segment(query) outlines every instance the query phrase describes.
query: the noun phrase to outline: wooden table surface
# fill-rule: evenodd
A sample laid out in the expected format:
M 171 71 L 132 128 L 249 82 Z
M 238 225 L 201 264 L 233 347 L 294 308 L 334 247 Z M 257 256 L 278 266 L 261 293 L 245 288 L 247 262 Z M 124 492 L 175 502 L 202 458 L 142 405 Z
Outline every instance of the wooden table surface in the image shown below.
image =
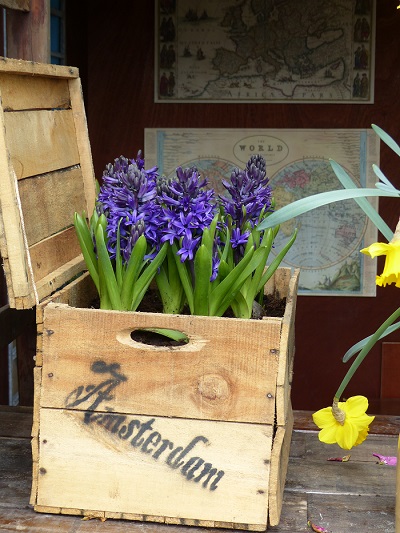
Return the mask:
M 295 429 L 293 434 L 282 514 L 279 526 L 268 528 L 271 532 L 299 533 L 313 530 L 306 524 L 309 520 L 332 533 L 395 533 L 395 467 L 379 464 L 373 453 L 389 456 L 396 456 L 398 436 L 400 432 L 400 416 L 378 416 L 371 427 L 371 434 L 363 444 L 349 452 L 351 457 L 348 462 L 328 461 L 333 457 L 341 457 L 347 454 L 337 446 L 330 446 L 320 443 L 308 412 L 295 411 Z M 31 480 L 31 461 L 30 434 L 33 411 L 29 408 L 0 407 L 0 531 L 22 531 L 30 533 L 45 533 L 49 532 L 72 533 L 98 532 L 105 533 L 202 533 L 209 532 L 222 533 L 224 529 L 217 529 L 110 520 L 103 522 L 99 520 L 85 520 L 77 516 L 54 515 L 35 513 L 29 504 Z

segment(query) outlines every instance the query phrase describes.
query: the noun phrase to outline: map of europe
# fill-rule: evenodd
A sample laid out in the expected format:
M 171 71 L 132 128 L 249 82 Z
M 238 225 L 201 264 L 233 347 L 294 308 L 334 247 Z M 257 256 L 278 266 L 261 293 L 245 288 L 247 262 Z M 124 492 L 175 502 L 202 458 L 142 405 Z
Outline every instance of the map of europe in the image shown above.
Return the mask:
M 250 0 L 202 0 L 158 0 L 156 35 L 158 39 L 156 50 L 156 101 L 265 101 L 360 102 L 373 101 L 374 24 L 375 0 Z

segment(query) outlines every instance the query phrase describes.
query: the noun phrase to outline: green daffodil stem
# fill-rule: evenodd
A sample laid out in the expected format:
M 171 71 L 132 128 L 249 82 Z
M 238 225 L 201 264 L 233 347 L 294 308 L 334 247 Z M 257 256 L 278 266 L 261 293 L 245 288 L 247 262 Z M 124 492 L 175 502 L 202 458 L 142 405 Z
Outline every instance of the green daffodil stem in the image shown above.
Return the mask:
M 349 369 L 341 383 L 335 395 L 335 400 L 339 400 L 352 377 L 366 356 L 379 339 L 384 333 L 394 322 L 400 318 L 400 306 L 396 311 L 389 316 L 386 320 L 376 331 L 370 338 L 358 355 Z

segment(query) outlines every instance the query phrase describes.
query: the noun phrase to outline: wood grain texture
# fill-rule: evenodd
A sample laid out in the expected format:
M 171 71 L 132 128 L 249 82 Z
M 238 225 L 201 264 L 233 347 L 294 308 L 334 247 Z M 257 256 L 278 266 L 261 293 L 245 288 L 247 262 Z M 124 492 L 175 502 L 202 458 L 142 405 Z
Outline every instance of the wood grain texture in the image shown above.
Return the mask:
M 264 529 L 267 521 L 268 487 L 272 433 L 272 426 L 175 419 L 129 415 L 124 423 L 141 420 L 142 428 L 147 426 L 146 430 L 129 432 L 128 426 L 121 426 L 117 432 L 106 422 L 95 417 L 85 424 L 83 413 L 63 410 L 42 409 L 40 415 L 40 449 L 37 508 L 85 509 L 85 515 L 99 510 L 112 513 L 150 515 L 183 519 L 241 524 L 249 524 L 253 528 Z M 216 471 L 208 482 L 209 462 Z M 170 447 L 162 446 L 167 438 Z M 251 442 L 251 451 L 245 452 Z M 115 415 L 114 422 L 119 418 Z
M 65 408 L 65 397 L 79 386 L 98 382 L 104 379 L 93 374 L 93 363 L 102 359 L 107 365 L 118 364 L 119 370 L 126 378 L 114 393 L 113 408 L 118 412 L 134 412 L 142 414 L 206 419 L 270 423 L 274 422 L 277 368 L 279 363 L 277 355 L 280 342 L 281 318 L 272 318 L 259 321 L 212 317 L 200 317 L 151 313 L 129 313 L 88 309 L 76 309 L 57 304 L 48 304 L 44 311 L 43 356 L 43 388 L 40 402 L 43 407 Z M 183 332 L 191 339 L 187 345 L 175 347 L 163 347 L 142 344 L 131 339 L 131 332 L 146 327 L 175 329 Z M 83 404 L 77 409 L 87 409 L 89 405 Z
M 39 110 L 37 111 L 5 112 L 4 118 L 7 135 L 7 143 L 13 167 L 18 179 L 66 168 L 79 164 L 79 154 L 76 140 L 73 114 L 71 110 Z M 25 135 L 20 135 L 22 130 Z
M 75 211 L 81 213 L 86 210 L 86 206 L 81 168 L 78 166 L 61 171 L 51 172 L 44 175 L 40 175 L 18 181 L 19 191 L 24 218 L 27 239 L 29 246 L 35 245 L 41 241 L 47 239 L 73 225 Z M 56 246 L 51 254 L 55 257 L 50 256 L 50 249 L 42 255 L 42 263 L 60 262 L 58 256 L 61 250 Z M 51 267 L 47 266 L 48 272 Z
M 73 112 L 73 116 L 75 128 L 75 133 L 79 154 L 80 164 L 82 173 L 84 189 L 85 209 L 86 213 L 91 214 L 94 208 L 96 196 L 95 177 L 87 123 L 80 78 L 69 79 L 69 88 L 70 96 Z
M 274 525 L 279 524 L 282 508 L 287 471 L 289 460 L 289 456 L 294 419 L 290 403 L 286 410 L 287 417 L 285 426 L 278 426 L 274 437 L 271 458 L 271 466 L 269 490 L 269 524 Z
M 381 450 L 390 455 L 396 454 L 398 436 L 370 436 L 361 447 L 351 450 L 350 463 L 334 463 L 326 461 L 328 457 L 342 454 L 341 450 L 319 443 L 316 431 L 301 431 L 297 429 L 293 433 L 288 470 L 288 482 L 285 488 L 282 511 L 279 525 L 267 527 L 269 532 L 280 533 L 303 533 L 309 530 L 306 523 L 309 519 L 333 532 L 367 533 L 374 531 L 385 533 L 395 531 L 395 469 L 378 465 L 371 453 Z M 29 436 L 29 410 L 0 408 L 0 527 L 8 531 L 20 531 L 24 529 L 33 533 L 53 533 L 57 531 L 69 533 L 126 533 L 202 533 L 206 530 L 194 522 L 189 526 L 161 522 L 154 516 L 142 517 L 138 514 L 130 517 L 136 521 L 121 520 L 121 514 L 109 512 L 109 518 L 104 523 L 100 519 L 82 520 L 84 512 L 78 508 L 75 516 L 68 516 L 68 509 L 60 509 L 61 514 L 50 514 L 34 512 L 28 504 L 31 484 L 31 456 Z M 332 470 L 331 479 L 338 479 L 337 485 L 325 485 L 324 480 L 313 474 L 318 471 L 318 464 Z M 312 414 L 294 411 L 295 427 L 300 427 L 303 420 L 307 420 Z M 388 423 L 386 417 L 377 417 L 377 427 L 384 428 Z M 23 428 L 19 435 L 9 433 L 10 423 L 13 428 Z M 222 531 L 210 525 L 206 531 L 218 533 Z M 380 486 L 386 486 L 384 494 L 380 495 Z M 102 513 L 93 512 L 93 517 Z M 364 490 L 369 484 L 369 491 Z M 395 420 L 388 426 L 396 424 Z
M 38 284 L 46 276 L 60 268 L 70 261 L 81 256 L 81 251 L 74 227 L 69 228 L 38 243 L 30 248 L 31 261 L 35 279 Z
M 68 86 L 68 79 L 62 79 L 37 76 L 21 76 L 21 74 L 11 74 L 0 70 L 0 81 L 2 104 L 4 110 L 11 111 L 34 109 L 66 109 L 70 107 L 70 102 Z
M 0 174 L 1 178 L 0 197 L 0 254 L 3 260 L 3 265 L 7 286 L 9 303 L 11 307 L 16 307 L 16 296 L 25 296 L 33 293 L 33 289 L 32 280 L 28 272 L 26 250 L 25 244 L 21 228 L 22 227 L 20 211 L 18 207 L 18 190 L 15 175 L 9 161 L 8 142 L 6 131 L 4 113 L 2 108 L 0 108 Z
M 38 60 L 28 60 L 28 58 L 23 59 L 19 58 L 16 59 L 7 57 L 0 57 L 0 72 L 15 73 L 25 76 L 26 75 L 31 76 L 56 77 L 68 79 L 80 77 L 78 68 L 71 66 L 64 66 L 51 64 L 47 62 L 38 62 Z
M 84 266 L 72 225 L 75 211 L 90 213 L 94 208 L 95 184 L 82 94 L 77 70 L 66 68 L 53 68 L 49 66 L 14 60 L 0 61 L 0 90 L 2 94 L 0 154 L 1 185 L 0 202 L 0 252 L 3 258 L 9 296 L 11 306 L 20 309 L 33 306 L 76 276 Z

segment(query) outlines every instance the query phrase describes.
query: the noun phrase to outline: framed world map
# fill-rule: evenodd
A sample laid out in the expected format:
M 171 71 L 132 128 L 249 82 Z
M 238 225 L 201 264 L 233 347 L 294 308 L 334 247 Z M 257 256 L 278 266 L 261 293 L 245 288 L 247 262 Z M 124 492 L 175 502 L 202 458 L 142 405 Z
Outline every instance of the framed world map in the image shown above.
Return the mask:
M 217 194 L 226 194 L 221 179 L 229 179 L 234 168 L 244 168 L 251 155 L 261 154 L 264 158 L 277 209 L 294 201 L 318 193 L 342 188 L 328 160 L 333 159 L 343 167 L 356 184 L 363 187 L 374 187 L 376 179 L 372 169 L 372 163 L 379 165 L 379 139 L 372 129 L 300 129 L 259 130 L 247 129 L 156 129 L 150 128 L 145 130 L 145 158 L 147 167 L 157 166 L 160 173 L 173 178 L 179 165 L 186 169 L 195 166 L 201 175 L 206 178 Z M 299 293 L 311 295 L 362 296 L 373 296 L 376 292 L 376 261 L 365 257 L 359 250 L 377 240 L 377 230 L 353 199 L 326 205 L 283 223 L 275 240 L 275 250 L 279 251 L 290 237 L 295 227 L 299 229 L 297 239 L 284 259 L 283 266 L 300 267 Z M 369 200 L 377 210 L 378 203 L 377 198 Z
M 336 103 L 374 103 L 375 0 L 207 0 L 156 0 L 155 87 L 155 102 L 205 102 Z

